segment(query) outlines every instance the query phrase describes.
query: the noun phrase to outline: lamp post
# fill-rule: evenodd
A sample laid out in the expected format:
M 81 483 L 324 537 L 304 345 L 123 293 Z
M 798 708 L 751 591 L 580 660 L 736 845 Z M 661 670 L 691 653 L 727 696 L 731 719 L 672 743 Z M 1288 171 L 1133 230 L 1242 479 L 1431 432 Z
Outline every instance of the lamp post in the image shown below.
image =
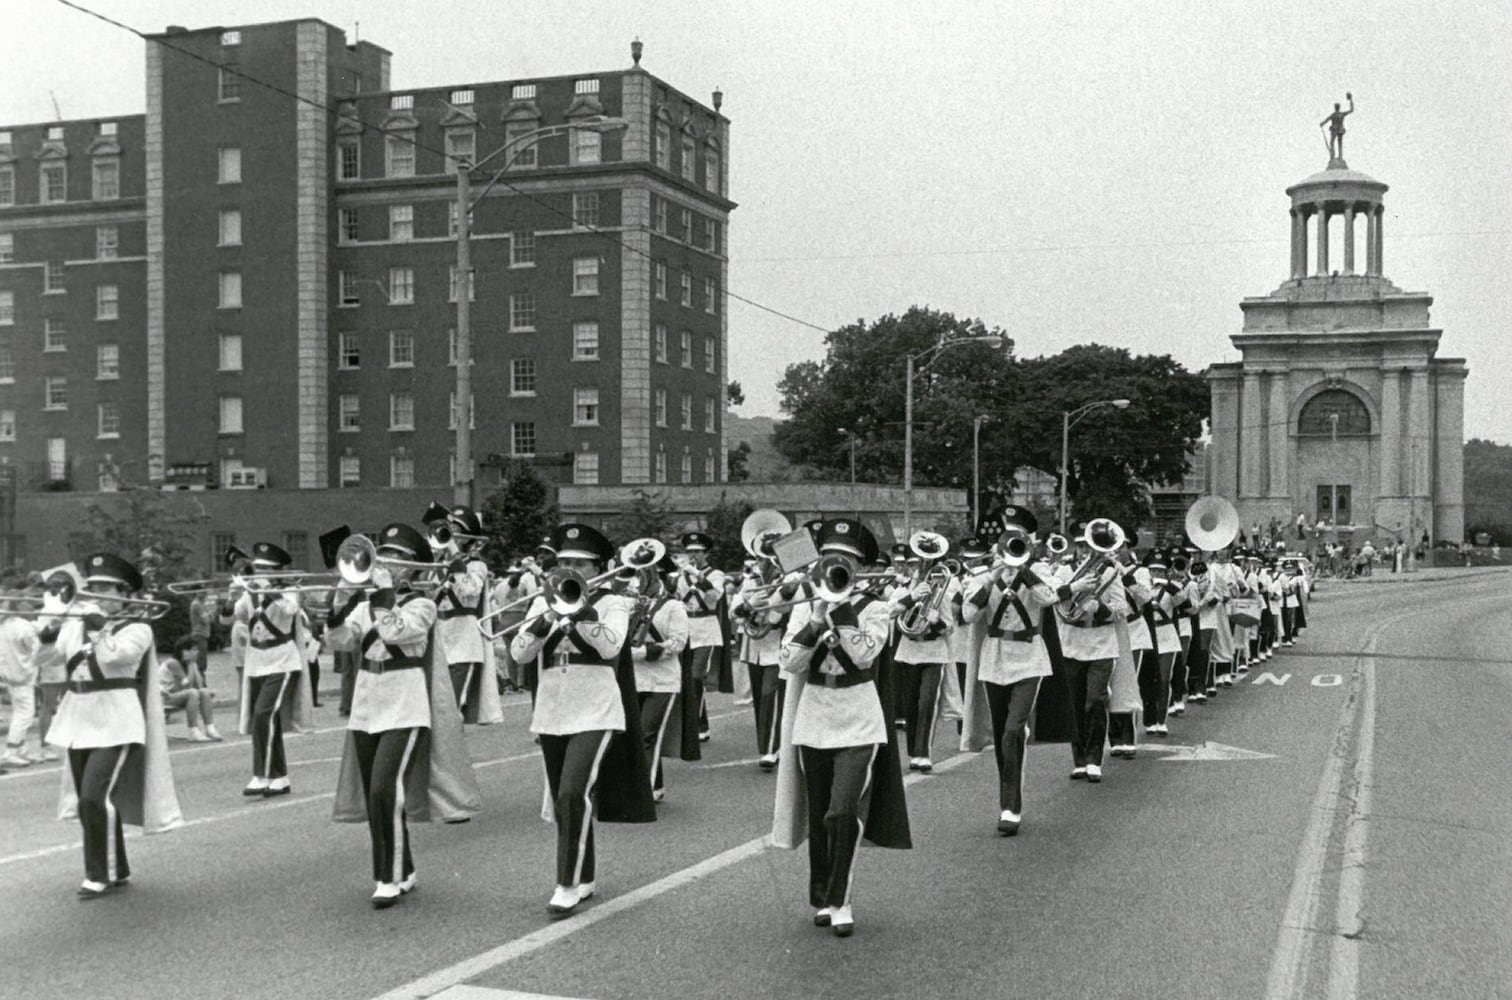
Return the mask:
M 1115 399 L 1090 402 L 1070 411 L 1063 412 L 1062 454 L 1060 468 L 1060 482 L 1058 512 L 1059 533 L 1065 536 L 1067 515 L 1067 489 L 1069 474 L 1069 429 L 1090 411 L 1107 405 L 1119 409 L 1126 409 L 1130 404 L 1130 399 Z
M 849 438 L 850 478 L 852 489 L 852 498 L 856 503 L 855 515 L 856 520 L 860 520 L 859 502 L 855 496 L 856 476 L 856 440 L 857 436 L 855 432 L 845 427 L 838 427 L 837 431 L 844 434 Z
M 470 331 L 470 301 L 473 288 L 470 248 L 471 231 L 470 213 L 524 152 L 545 136 L 580 130 L 607 132 L 629 127 L 624 118 L 595 116 L 576 121 L 543 127 L 514 137 L 476 163 L 464 158 L 457 159 L 456 220 L 457 316 L 456 324 L 455 455 L 454 497 L 456 503 L 475 506 L 474 488 L 475 480 L 471 451 L 471 377 L 472 349 Z M 512 148 L 516 150 L 476 196 L 471 195 L 471 173 Z
M 982 514 L 980 488 L 979 433 L 982 425 L 991 419 L 990 415 L 980 414 L 973 417 L 973 486 L 972 523 L 968 527 L 969 532 L 974 534 L 976 524 L 980 521 Z
M 945 349 L 962 344 L 983 344 L 996 348 L 1002 347 L 1006 339 L 998 334 L 978 337 L 958 336 L 943 339 L 926 350 L 906 356 L 905 413 L 904 500 L 904 536 L 909 537 L 912 533 L 913 496 L 912 492 L 913 466 L 912 427 L 913 399 L 913 382 L 916 371 L 915 360 L 924 359 L 917 371 L 926 371 Z

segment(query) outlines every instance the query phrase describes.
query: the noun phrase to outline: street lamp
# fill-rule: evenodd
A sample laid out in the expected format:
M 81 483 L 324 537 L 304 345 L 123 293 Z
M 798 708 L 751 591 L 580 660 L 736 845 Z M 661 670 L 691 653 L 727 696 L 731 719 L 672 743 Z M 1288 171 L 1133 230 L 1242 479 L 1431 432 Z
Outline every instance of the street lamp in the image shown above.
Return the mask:
M 976 525 L 980 520 L 982 516 L 980 489 L 979 440 L 980 427 L 991 419 L 990 415 L 980 414 L 973 417 L 973 488 L 972 523 L 969 527 L 969 532 L 974 534 Z
M 1070 411 L 1063 412 L 1062 456 L 1060 470 L 1059 509 L 1058 513 L 1059 533 L 1065 536 L 1067 515 L 1067 487 L 1069 475 L 1069 431 L 1071 426 L 1089 412 L 1100 407 L 1109 406 L 1119 409 L 1126 409 L 1130 404 L 1130 399 L 1114 399 L 1090 402 Z
M 475 481 L 471 451 L 471 372 L 470 301 L 473 288 L 470 248 L 471 231 L 470 216 L 472 211 L 526 150 L 533 148 L 536 141 L 546 136 L 579 130 L 605 132 L 628 128 L 628 121 L 618 117 L 591 116 L 571 122 L 542 127 L 514 137 L 475 164 L 464 158 L 457 159 L 457 186 L 456 190 L 457 290 L 455 425 L 455 502 L 475 507 L 474 487 Z M 516 150 L 475 197 L 470 194 L 471 173 L 512 148 Z
M 852 488 L 852 499 L 856 500 L 855 490 L 856 482 L 856 444 L 857 436 L 855 432 L 845 427 L 837 427 L 837 431 L 848 436 L 849 440 L 850 460 L 850 480 Z M 859 501 L 856 502 L 855 519 L 860 520 Z
M 962 344 L 983 344 L 996 348 L 1002 347 L 1007 341 L 1002 335 L 988 335 L 978 337 L 961 336 L 947 337 L 926 350 L 907 356 L 906 361 L 904 494 L 905 513 L 904 535 L 909 538 L 912 533 L 912 521 L 913 499 L 912 493 L 913 465 L 912 432 L 913 382 L 916 369 L 915 361 L 923 358 L 923 362 L 917 369 L 924 372 L 946 348 Z

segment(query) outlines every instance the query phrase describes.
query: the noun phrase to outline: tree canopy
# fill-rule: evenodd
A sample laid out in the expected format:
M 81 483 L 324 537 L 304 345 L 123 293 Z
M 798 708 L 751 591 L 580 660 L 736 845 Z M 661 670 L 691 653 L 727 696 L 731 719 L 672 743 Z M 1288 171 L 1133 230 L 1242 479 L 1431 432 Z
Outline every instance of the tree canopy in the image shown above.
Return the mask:
M 504 485 L 484 499 L 480 512 L 488 540 L 484 545 L 484 558 L 497 566 L 502 566 L 519 557 L 529 554 L 558 524 L 558 511 L 553 489 L 528 462 L 513 460 L 504 469 Z

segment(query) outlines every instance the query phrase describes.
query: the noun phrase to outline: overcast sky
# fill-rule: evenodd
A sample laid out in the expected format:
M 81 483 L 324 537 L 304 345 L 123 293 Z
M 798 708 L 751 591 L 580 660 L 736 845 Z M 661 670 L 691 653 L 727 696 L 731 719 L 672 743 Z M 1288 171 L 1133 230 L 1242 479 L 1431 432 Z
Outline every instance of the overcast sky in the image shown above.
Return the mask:
M 1327 165 L 1319 120 L 1350 90 L 1357 101 L 1344 148 L 1349 165 L 1386 183 L 1385 274 L 1404 290 L 1430 292 L 1443 355 L 1469 360 L 1465 434 L 1512 443 L 1512 375 L 1504 362 L 1512 321 L 1512 3 L 1286 2 L 1282 3 L 928 2 L 725 3 L 660 0 L 472 0 L 424 3 L 383 0 L 80 0 L 85 5 L 148 32 L 316 16 L 391 50 L 395 89 L 606 70 L 629 66 L 632 37 L 645 42 L 644 67 L 704 101 L 719 86 L 732 127 L 729 195 L 740 204 L 729 228 L 730 290 L 826 329 L 923 304 L 1006 328 L 1025 357 L 1092 340 L 1173 355 L 1193 369 L 1239 357 L 1227 338 L 1241 327 L 1240 298 L 1272 292 L 1288 275 L 1288 185 Z M 53 0 L 5 0 L 10 45 L 0 76 L 0 122 L 17 123 L 69 118 L 143 111 L 142 42 Z M 730 371 L 746 388 L 745 415 L 778 414 L 777 380 L 789 362 L 823 356 L 823 333 L 732 301 Z

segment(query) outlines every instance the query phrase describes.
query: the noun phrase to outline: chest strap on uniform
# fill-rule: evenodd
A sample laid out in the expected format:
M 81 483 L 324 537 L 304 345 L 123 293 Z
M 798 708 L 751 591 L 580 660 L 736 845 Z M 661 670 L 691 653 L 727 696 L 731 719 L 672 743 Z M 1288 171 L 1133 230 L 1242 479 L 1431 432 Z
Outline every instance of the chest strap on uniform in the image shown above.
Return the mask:
M 459 617 L 481 617 L 483 610 L 484 596 L 481 590 L 475 606 L 464 605 L 449 584 L 437 594 L 438 620 L 448 620 Z
M 138 679 L 134 678 L 113 678 L 82 680 L 72 680 L 68 682 L 67 690 L 81 694 L 95 693 L 100 691 L 126 689 L 136 689 Z
M 391 670 L 425 666 L 426 658 L 425 653 L 412 656 L 404 652 L 401 647 L 381 639 L 375 629 L 370 628 L 365 634 L 361 643 L 362 659 L 361 669 L 373 673 L 381 673 Z M 382 660 L 371 659 L 369 653 L 373 646 L 382 643 L 388 659 Z
M 1021 599 L 1018 595 L 1010 591 L 1006 593 L 988 628 L 988 636 L 994 638 L 1011 638 L 1017 641 L 1029 641 L 1038 635 L 1038 630 Z M 1026 627 L 1016 630 L 1005 630 L 1001 624 L 1006 611 L 1011 605 Z
M 874 672 L 871 668 L 859 669 L 840 674 L 826 673 L 820 671 L 816 665 L 808 671 L 807 680 L 809 684 L 831 688 L 847 688 L 870 682 L 874 679 Z
M 293 641 L 295 636 L 295 627 L 291 626 L 288 632 L 281 632 L 266 615 L 264 609 L 259 608 L 255 616 L 251 619 L 249 631 L 261 623 L 273 635 L 272 639 L 265 640 L 249 639 L 249 645 L 253 648 L 264 650 L 273 648 Z

